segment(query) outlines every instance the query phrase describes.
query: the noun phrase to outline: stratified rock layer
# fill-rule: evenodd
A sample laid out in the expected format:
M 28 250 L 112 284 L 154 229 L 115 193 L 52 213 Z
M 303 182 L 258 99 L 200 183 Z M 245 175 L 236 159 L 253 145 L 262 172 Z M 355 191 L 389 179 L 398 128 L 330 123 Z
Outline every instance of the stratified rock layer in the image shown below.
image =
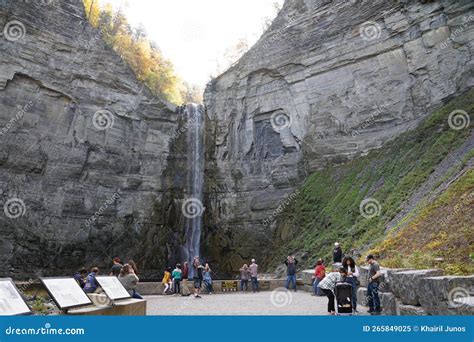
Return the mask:
M 225 268 L 231 270 L 251 257 L 264 258 L 272 242 L 272 218 L 305 175 L 330 163 L 341 163 L 380 147 L 389 140 L 414 127 L 429 113 L 453 95 L 460 94 L 474 84 L 472 54 L 474 43 L 474 3 L 470 1 L 365 1 L 295 0 L 287 2 L 270 28 L 259 41 L 238 63 L 212 82 L 206 90 L 205 99 L 210 119 L 214 124 L 215 145 L 209 155 L 212 173 L 208 173 L 208 212 L 219 233 L 214 236 L 215 256 L 225 260 Z M 224 254 L 217 246 L 225 245 Z
M 1 208 L 10 199 L 19 198 L 24 204 L 24 215 L 16 218 L 0 215 L 0 276 L 34 277 L 38 274 L 67 275 L 79 267 L 97 265 L 108 268 L 112 257 L 135 258 L 145 274 L 162 268 L 169 253 L 166 246 L 170 232 L 165 226 L 166 211 L 162 207 L 162 196 L 167 189 L 161 176 L 165 171 L 171 138 L 176 130 L 178 117 L 171 106 L 156 98 L 136 80 L 131 70 L 114 51 L 107 47 L 85 18 L 82 0 L 50 1 L 0 1 L 0 25 L 1 29 L 16 20 L 24 27 L 24 37 L 17 40 L 2 35 L 0 49 L 0 144 L 0 200 Z M 104 115 L 94 126 L 93 115 L 100 110 L 107 110 Z M 102 130 L 100 124 L 110 128 Z

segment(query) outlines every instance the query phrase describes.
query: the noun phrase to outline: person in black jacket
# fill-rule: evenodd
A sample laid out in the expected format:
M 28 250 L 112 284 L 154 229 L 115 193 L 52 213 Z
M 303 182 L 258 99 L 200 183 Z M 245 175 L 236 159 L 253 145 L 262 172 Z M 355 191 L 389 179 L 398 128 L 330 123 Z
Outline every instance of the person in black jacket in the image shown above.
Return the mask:
M 333 262 L 336 263 L 341 263 L 343 258 L 343 253 L 341 248 L 338 242 L 334 243 L 335 247 L 333 251 Z
M 298 263 L 298 260 L 293 257 L 295 256 L 288 256 L 284 263 L 287 267 L 287 274 L 286 289 L 289 289 L 290 282 L 291 284 L 292 282 L 295 293 L 297 291 L 296 284 L 296 274 L 297 270 L 296 267 Z

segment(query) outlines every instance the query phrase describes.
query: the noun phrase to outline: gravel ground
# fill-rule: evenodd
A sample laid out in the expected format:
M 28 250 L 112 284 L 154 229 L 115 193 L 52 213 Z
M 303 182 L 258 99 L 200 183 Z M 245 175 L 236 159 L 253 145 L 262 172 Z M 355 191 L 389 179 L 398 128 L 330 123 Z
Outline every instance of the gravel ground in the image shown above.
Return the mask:
M 201 298 L 174 296 L 144 296 L 147 300 L 147 315 L 327 315 L 327 298 L 311 296 L 308 292 L 298 292 L 274 291 L 272 292 L 249 293 L 213 294 L 214 295 L 203 294 Z M 357 307 L 361 315 L 366 315 L 367 307 Z

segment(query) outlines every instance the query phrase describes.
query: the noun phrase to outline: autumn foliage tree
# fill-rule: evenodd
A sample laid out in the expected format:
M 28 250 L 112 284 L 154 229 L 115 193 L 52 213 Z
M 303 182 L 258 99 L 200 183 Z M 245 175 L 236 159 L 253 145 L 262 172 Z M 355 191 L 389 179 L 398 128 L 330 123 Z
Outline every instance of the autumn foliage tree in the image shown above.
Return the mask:
M 109 4 L 101 8 L 99 0 L 83 0 L 87 17 L 91 25 L 99 30 L 105 42 L 110 46 L 128 63 L 138 79 L 146 84 L 154 94 L 172 103 L 179 104 L 183 103 L 191 89 L 188 89 L 175 72 L 173 64 L 169 60 L 165 59 L 156 44 L 148 39 L 145 29 L 141 26 L 134 28 L 131 27 L 126 18 L 120 11 L 114 11 L 111 5 Z

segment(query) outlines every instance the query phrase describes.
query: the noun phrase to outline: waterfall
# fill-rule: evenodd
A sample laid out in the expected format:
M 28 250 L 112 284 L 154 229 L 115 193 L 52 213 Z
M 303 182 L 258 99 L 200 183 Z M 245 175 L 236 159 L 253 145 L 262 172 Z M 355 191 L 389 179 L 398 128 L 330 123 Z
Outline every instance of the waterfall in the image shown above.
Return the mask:
M 203 200 L 204 164 L 204 107 L 196 104 L 187 104 L 185 111 L 187 122 L 187 173 L 188 177 L 187 188 L 187 192 L 182 205 L 182 211 L 186 221 L 185 226 L 185 234 L 186 240 L 184 248 L 185 260 L 189 261 L 190 269 L 189 277 L 193 276 L 191 267 L 194 257 L 200 255 L 200 244 L 202 220 L 202 216 L 204 211 Z

